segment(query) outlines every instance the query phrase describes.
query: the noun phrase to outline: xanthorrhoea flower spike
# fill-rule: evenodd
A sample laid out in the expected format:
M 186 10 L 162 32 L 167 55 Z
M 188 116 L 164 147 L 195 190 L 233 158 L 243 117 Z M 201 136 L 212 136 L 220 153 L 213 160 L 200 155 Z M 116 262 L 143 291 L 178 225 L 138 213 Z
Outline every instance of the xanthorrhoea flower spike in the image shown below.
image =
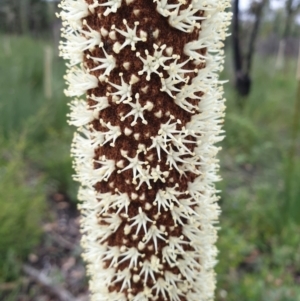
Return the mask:
M 64 41 L 60 44 L 61 55 L 70 61 L 66 79 L 69 85 L 66 95 L 85 98 L 71 101 L 70 123 L 79 127 L 73 141 L 72 150 L 76 172 L 75 179 L 81 183 L 79 195 L 82 217 L 81 221 L 83 254 L 90 278 L 91 299 L 99 301 L 144 301 L 148 300 L 189 301 L 213 300 L 215 285 L 214 267 L 217 253 L 215 243 L 218 235 L 215 227 L 220 211 L 214 183 L 219 180 L 216 142 L 222 141 L 221 130 L 224 113 L 224 103 L 222 88 L 218 78 L 223 62 L 223 43 L 231 15 L 224 10 L 229 6 L 229 0 L 65 0 L 61 1 Z

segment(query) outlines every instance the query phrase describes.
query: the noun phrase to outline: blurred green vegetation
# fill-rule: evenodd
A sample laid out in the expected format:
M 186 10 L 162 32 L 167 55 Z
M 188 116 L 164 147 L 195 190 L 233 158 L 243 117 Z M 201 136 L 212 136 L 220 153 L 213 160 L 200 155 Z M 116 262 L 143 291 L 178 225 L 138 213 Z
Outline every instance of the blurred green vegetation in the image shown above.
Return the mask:
M 62 78 L 65 70 L 64 63 L 55 58 L 55 50 L 52 51 L 53 61 L 51 65 L 53 76 L 51 85 L 52 97 L 47 99 L 44 94 L 43 80 L 44 76 L 44 53 L 48 43 L 23 36 L 0 36 L 0 62 L 1 70 L 6 70 L 0 74 L 0 109 L 1 113 L 0 126 L 0 218 L 1 222 L 0 231 L 0 282 L 14 281 L 20 276 L 20 264 L 41 241 L 42 227 L 41 221 L 45 215 L 47 206 L 46 199 L 53 192 L 62 192 L 75 201 L 77 188 L 71 177 L 72 170 L 69 152 L 72 134 L 72 130 L 66 125 L 67 101 L 63 94 L 64 83 Z
M 227 111 L 225 122 L 226 139 L 222 143 L 223 149 L 220 154 L 221 172 L 223 180 L 218 186 L 222 190 L 220 204 L 222 208 L 218 246 L 220 251 L 217 269 L 218 281 L 217 300 L 244 301 L 300 301 L 300 185 L 300 149 L 299 136 L 297 141 L 292 141 L 293 122 L 295 107 L 297 86 L 296 75 L 296 59 L 289 59 L 284 70 L 279 72 L 275 70 L 274 65 L 275 57 L 257 57 L 254 68 L 254 78 L 252 94 L 246 99 L 238 97 L 230 84 L 225 85 L 225 94 L 227 101 Z M 286 181 L 289 176 L 288 172 L 289 156 L 292 143 L 296 143 L 296 154 L 292 163 L 294 167 L 291 179 L 290 191 L 287 191 Z M 228 55 L 223 78 L 231 78 L 231 68 L 230 55 Z
M 4 100 L 0 105 L 2 118 L 0 120 L 0 134 L 4 140 L 11 141 L 12 138 L 18 139 L 18 134 L 26 135 L 26 147 L 24 150 L 24 155 L 34 168 L 44 173 L 46 179 L 57 191 L 66 193 L 71 196 L 76 197 L 76 187 L 70 176 L 72 172 L 69 150 L 72 137 L 72 129 L 66 124 L 66 116 L 68 109 L 67 100 L 62 92 L 65 86 L 63 78 L 65 70 L 64 62 L 56 58 L 56 50 L 52 49 L 52 56 L 51 71 L 46 71 L 52 74 L 51 88 L 52 92 L 52 97 L 48 98 L 45 96 L 43 78 L 44 80 L 44 56 L 46 51 L 50 46 L 45 42 L 25 37 L 1 36 L 0 43 L 5 51 L 0 51 L 0 61 L 1 67 L 6 71 L 0 78 L 0 98 Z
M 238 99 L 230 83 L 225 85 L 225 93 L 227 100 L 227 113 L 225 122 L 226 138 L 222 144 L 223 149 L 220 155 L 222 181 L 217 187 L 222 190 L 220 203 L 223 212 L 221 217 L 218 247 L 220 251 L 217 269 L 218 278 L 217 301 L 300 301 L 300 204 L 300 172 L 299 141 L 297 145 L 297 154 L 293 162 L 294 169 L 290 191 L 286 191 L 287 166 L 289 150 L 292 143 L 292 122 L 296 97 L 295 60 L 291 59 L 283 71 L 277 72 L 274 68 L 275 58 L 257 57 L 254 68 L 254 78 L 252 95 L 247 99 Z M 51 87 L 53 95 L 50 99 L 45 97 L 43 85 L 44 71 L 44 51 L 47 42 L 24 37 L 0 36 L 0 64 L 3 71 L 0 76 L 1 117 L 0 122 L 1 147 L 0 156 L 1 165 L 0 172 L 1 186 L 0 190 L 1 214 L 0 241 L 1 253 L 6 255 L 0 259 L 0 281 L 8 281 L 18 276 L 18 269 L 11 264 L 15 262 L 14 258 L 24 259 L 40 238 L 40 219 L 45 211 L 44 207 L 46 195 L 53 191 L 58 191 L 67 195 L 76 202 L 77 185 L 71 179 L 72 170 L 69 152 L 73 130 L 66 124 L 67 100 L 63 95 L 64 84 L 63 79 L 64 63 L 53 56 L 52 70 L 53 74 Z M 222 78 L 231 79 L 231 64 L 229 58 Z M 22 227 L 22 233 L 16 231 Z
M 0 141 L 1 150 L 0 165 L 0 208 L 1 206 L 0 215 L 1 224 L 0 231 L 0 281 L 6 280 L 7 281 L 14 279 L 19 275 L 19 266 L 18 262 L 25 259 L 27 254 L 37 245 L 42 234 L 41 223 L 45 210 L 45 196 L 43 184 L 44 184 L 42 176 L 31 169 L 26 163 L 24 159 L 24 147 L 26 147 L 26 142 L 23 137 L 19 137 L 20 141 Z

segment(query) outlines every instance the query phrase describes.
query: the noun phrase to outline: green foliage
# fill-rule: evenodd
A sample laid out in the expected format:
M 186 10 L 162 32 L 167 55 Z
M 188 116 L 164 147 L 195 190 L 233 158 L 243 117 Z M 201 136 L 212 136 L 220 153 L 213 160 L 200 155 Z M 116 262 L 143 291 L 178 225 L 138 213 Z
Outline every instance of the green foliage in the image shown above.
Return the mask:
M 46 210 L 46 202 L 47 194 L 53 190 L 69 194 L 75 200 L 77 187 L 71 177 L 72 171 L 69 153 L 72 131 L 66 123 L 67 102 L 63 95 L 64 83 L 62 79 L 64 72 L 64 64 L 55 57 L 55 53 L 53 49 L 52 80 L 53 97 L 47 100 L 44 94 L 43 79 L 44 73 L 43 66 L 45 42 L 36 40 L 26 37 L 0 36 L 0 65 L 5 71 L 0 74 L 0 109 L 1 113 L 0 126 L 0 216 L 1 223 L 0 230 L 0 282 L 15 280 L 20 276 L 20 264 L 39 242 L 42 234 L 41 221 Z M 13 291 L 11 300 L 16 300 Z
M 44 72 L 43 67 L 45 42 L 34 40 L 28 37 L 0 36 L 0 49 L 3 47 L 0 53 L 0 64 L 7 72 L 0 77 L 0 99 L 9 99 L 0 104 L 0 108 L 2 117 L 0 120 L 0 135 L 9 140 L 20 131 L 25 131 L 27 138 L 27 147 L 24 151 L 26 156 L 30 159 L 35 168 L 44 172 L 46 181 L 54 188 L 69 195 L 72 199 L 76 199 L 76 194 L 77 186 L 71 178 L 72 172 L 70 153 L 70 147 L 72 135 L 72 129 L 66 124 L 67 101 L 63 94 L 64 83 L 63 76 L 65 69 L 63 62 L 56 57 L 55 50 L 53 50 L 52 78 L 52 85 L 53 97 L 50 99 L 45 99 L 43 83 Z M 22 48 L 21 52 L 17 51 Z
M 40 240 L 42 231 L 41 228 L 41 221 L 44 215 L 45 203 L 45 197 L 43 181 L 40 175 L 34 173 L 28 167 L 24 161 L 23 153 L 24 147 L 23 143 L 13 144 L 1 143 L 0 174 L 0 218 L 1 222 L 0 233 L 0 280 L 4 280 L 9 281 L 18 276 L 19 270 L 18 262 L 25 259 L 33 247 L 37 245 Z
M 3 100 L 0 105 L 1 112 L 0 127 L 0 135 L 7 137 L 25 128 L 29 131 L 30 138 L 41 141 L 46 139 L 45 133 L 50 126 L 58 130 L 66 127 L 66 115 L 67 109 L 66 100 L 63 94 L 64 83 L 62 79 L 64 72 L 64 66 L 63 62 L 57 59 L 53 50 L 52 78 L 53 80 L 52 85 L 53 95 L 52 99 L 46 99 L 44 93 L 43 81 L 44 75 L 44 51 L 46 44 L 42 41 L 34 40 L 28 37 L 0 36 L 0 64 L 4 71 L 0 77 L 0 99 Z
M 56 191 L 66 194 L 73 200 L 75 201 L 77 197 L 78 186 L 77 182 L 74 182 L 72 175 L 74 172 L 72 168 L 72 161 L 70 155 L 71 134 L 72 130 L 69 128 L 59 131 L 49 127 L 47 134 L 47 140 L 40 145 L 32 148 L 30 151 L 30 157 L 31 159 L 45 175 L 45 176 L 52 187 Z
M 220 223 L 221 227 L 218 245 L 220 251 L 217 269 L 218 278 L 217 301 L 229 300 L 234 301 L 300 301 L 299 279 L 300 265 L 299 258 L 300 234 L 300 190 L 299 186 L 300 178 L 299 136 L 296 142 L 296 152 L 293 162 L 294 171 L 291 184 L 288 193 L 285 184 L 285 179 L 287 175 L 286 162 L 292 140 L 292 119 L 296 94 L 295 61 L 291 60 L 286 67 L 286 71 L 279 74 L 271 75 L 275 58 L 258 58 L 254 70 L 254 77 L 253 90 L 248 99 L 237 99 L 234 91 L 230 85 L 226 85 L 227 113 L 225 124 L 226 136 L 220 158 L 223 181 L 220 185 L 222 192 L 221 205 L 223 212 Z M 242 110 L 238 101 L 245 101 Z

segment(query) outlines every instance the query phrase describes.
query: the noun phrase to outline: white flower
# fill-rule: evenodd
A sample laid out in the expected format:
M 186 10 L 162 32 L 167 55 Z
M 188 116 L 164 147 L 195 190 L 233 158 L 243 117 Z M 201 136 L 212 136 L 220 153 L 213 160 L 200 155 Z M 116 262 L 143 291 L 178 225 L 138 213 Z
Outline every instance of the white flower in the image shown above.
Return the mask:
M 200 54 L 199 51 L 200 50 L 204 48 L 207 48 L 207 45 L 205 44 L 205 40 L 207 40 L 202 38 L 201 39 L 190 42 L 185 44 L 184 48 L 184 52 L 185 54 L 198 62 L 205 62 L 207 56 Z
M 86 47 L 90 48 L 89 47 L 89 42 L 85 37 L 81 35 L 76 31 L 72 31 L 72 32 L 65 34 L 61 34 L 65 36 L 66 40 L 67 41 L 60 41 L 59 50 L 59 55 L 65 59 L 70 61 L 69 65 L 72 66 L 82 62 L 83 53 L 83 49 Z
M 166 238 L 161 235 L 166 235 L 163 231 L 159 230 L 156 225 L 152 225 L 147 232 L 144 239 L 144 243 L 146 244 L 151 240 L 152 240 L 155 248 L 156 253 L 157 251 L 157 246 L 158 248 L 157 242 L 158 244 L 158 239 L 164 240 L 165 242 Z
M 168 73 L 169 74 L 171 79 L 180 81 L 184 82 L 185 80 L 186 79 L 182 76 L 186 73 L 190 73 L 195 71 L 196 70 L 192 70 L 182 69 L 183 66 L 187 64 L 187 63 L 190 59 L 187 60 L 181 63 L 177 63 L 177 62 L 179 58 L 178 56 L 175 60 L 176 61 L 171 62 L 170 65 L 164 67 L 165 71 L 166 69 Z
M 90 96 L 87 97 L 94 101 L 98 103 L 96 104 L 91 106 L 91 108 L 92 108 L 99 112 L 100 111 L 104 110 L 105 108 L 109 107 L 109 103 L 107 97 L 103 96 L 101 97 L 97 97 L 93 94 Z
M 121 293 L 125 288 L 130 288 L 131 286 L 131 278 L 132 276 L 129 268 L 125 268 L 124 270 L 118 270 L 118 271 L 115 276 L 117 278 L 111 283 L 113 284 L 118 282 L 122 282 L 122 285 L 120 289 Z
M 59 46 L 60 54 L 64 59 L 70 60 L 70 65 L 72 66 L 81 62 L 82 61 L 83 51 L 88 50 L 92 50 L 96 47 L 102 47 L 103 43 L 101 37 L 100 32 L 94 30 L 89 26 L 84 19 L 83 23 L 89 30 L 85 30 L 80 27 L 72 28 L 68 30 L 64 29 L 62 31 L 62 35 L 67 41 L 61 41 Z
M 94 71 L 102 69 L 106 69 L 105 70 L 102 76 L 106 77 L 104 76 L 110 75 L 111 71 L 116 67 L 116 60 L 113 55 L 108 55 L 104 48 L 102 47 L 105 57 L 103 58 L 91 57 L 93 56 L 87 55 L 88 60 L 89 59 L 91 59 L 95 62 L 100 63 L 99 65 L 88 71 Z
M 109 144 L 112 146 L 115 146 L 115 142 L 117 138 L 121 135 L 121 131 L 119 126 L 112 126 L 110 122 L 106 123 L 102 120 L 104 119 L 100 119 L 100 121 L 101 125 L 109 129 L 109 131 L 105 132 L 104 133 L 104 138 L 102 144 L 103 145 L 104 145 L 108 142 L 112 140 L 113 141 Z
M 160 293 L 166 301 L 167 297 L 167 293 L 169 286 L 166 281 L 162 278 L 160 276 L 160 279 L 159 277 L 153 287 L 153 290 L 156 290 L 156 295 L 157 297 Z
M 129 249 L 121 254 L 122 258 L 123 256 L 122 260 L 119 261 L 119 264 L 125 261 L 129 261 L 129 265 L 128 263 L 129 268 L 137 267 L 138 263 L 138 259 L 143 255 L 135 248 L 133 247 Z
M 89 15 L 89 4 L 84 0 L 63 0 L 59 6 L 64 10 L 58 15 L 63 19 L 61 20 L 74 21 L 78 21 L 85 17 Z
M 115 169 L 115 162 L 112 160 L 107 160 L 106 158 L 102 158 L 102 160 L 95 160 L 95 162 L 101 164 L 100 168 L 94 169 L 93 170 L 92 162 L 81 162 L 83 163 L 77 165 L 76 168 L 77 173 L 74 177 L 75 180 L 85 184 L 86 186 L 90 186 L 94 185 L 98 182 L 103 181 L 107 181 L 112 173 Z
M 126 155 L 122 155 L 129 161 L 129 163 L 126 167 L 121 170 L 118 170 L 118 173 L 120 173 L 126 170 L 132 169 L 133 177 L 133 183 L 135 183 L 135 179 L 141 174 L 143 175 L 143 170 L 142 165 L 143 165 L 147 162 L 140 161 L 138 157 L 139 156 L 138 152 L 135 157 L 131 158 Z
M 156 196 L 155 200 L 153 204 L 158 207 L 158 212 L 161 212 L 161 207 L 163 207 L 165 211 L 169 211 L 167 210 L 169 209 L 171 204 L 170 204 L 169 200 L 165 197 L 165 191 L 161 191 L 160 189 L 156 195 Z
M 173 79 L 172 76 L 168 76 L 170 77 L 166 78 L 167 79 L 161 78 L 162 88 L 159 90 L 168 93 L 169 96 L 173 98 L 174 98 L 174 92 L 180 92 L 180 89 L 177 87 L 175 86 L 181 82 L 181 80 Z
M 105 252 L 103 252 L 102 256 L 102 260 L 105 261 L 111 261 L 109 267 L 113 267 L 118 265 L 118 261 L 119 257 L 121 254 L 120 248 L 118 246 L 114 246 L 112 247 L 108 246 Z
M 139 95 L 138 93 L 135 95 L 136 101 L 135 103 L 129 102 L 128 103 L 129 106 L 131 106 L 132 110 L 127 114 L 125 116 L 121 117 L 121 121 L 124 121 L 127 117 L 132 116 L 134 117 L 134 119 L 131 124 L 131 126 L 133 126 L 137 124 L 137 119 L 140 118 L 142 119 L 142 123 L 145 124 L 149 123 L 145 120 L 145 119 L 143 115 L 143 111 L 147 109 L 148 107 L 146 104 L 143 108 L 140 104 L 139 101 Z
M 168 245 L 164 247 L 162 251 L 162 259 L 163 263 L 167 262 L 170 267 L 174 267 L 176 265 L 177 257 L 177 252 L 171 248 L 170 249 L 169 245 Z M 179 280 L 177 279 L 179 278 L 172 278 L 173 282 L 175 286 L 177 285 L 175 281 L 175 279 Z M 166 272 L 165 275 L 166 277 L 168 274 L 168 272 Z M 172 281 L 167 281 L 169 282 L 168 285 L 170 285 L 169 283 Z
M 176 226 L 178 223 L 184 227 L 185 225 L 185 220 L 190 219 L 189 218 L 189 216 L 185 210 L 184 211 L 182 207 L 173 206 L 171 209 L 171 210 L 172 217 Z M 182 220 L 183 218 L 184 220 Z
M 94 170 L 96 171 L 98 178 L 99 176 L 98 181 L 107 181 L 111 174 L 115 169 L 115 161 L 113 160 L 107 160 L 105 157 L 101 159 L 103 160 L 95 160 L 95 162 L 101 164 L 101 165 L 102 166 L 97 169 Z
M 159 60 L 158 60 L 154 57 L 150 55 L 148 50 L 145 50 L 146 58 L 147 59 L 142 58 L 139 52 L 136 53 L 136 56 L 140 58 L 143 63 L 143 69 L 137 73 L 140 75 L 141 75 L 146 72 L 147 73 L 146 80 L 149 81 L 151 77 L 150 78 L 151 73 L 155 73 L 159 75 L 159 73 L 157 70 L 160 66 Z
M 94 76 L 85 72 L 81 69 L 77 67 L 72 67 L 68 72 L 65 77 L 65 80 L 69 83 L 69 87 L 66 91 L 65 89 L 65 94 L 68 96 L 80 96 L 85 93 L 86 93 L 87 90 L 92 89 L 98 87 L 98 79 Z
M 154 52 L 153 57 L 154 61 L 158 63 L 160 66 L 165 67 L 166 67 L 164 63 L 169 60 L 176 57 L 175 55 L 171 57 L 165 56 L 163 54 L 167 46 L 166 44 L 159 46 L 155 44 L 153 44 Z
M 117 213 L 121 213 L 119 212 L 125 210 L 125 213 L 128 214 L 128 208 L 130 204 L 130 200 L 127 194 L 125 193 L 120 193 L 118 190 L 118 194 L 114 195 L 114 198 L 112 202 L 111 203 L 111 207 L 117 207 L 118 209 Z
M 137 27 L 139 24 L 139 22 L 138 21 L 134 22 L 134 27 L 132 30 L 127 24 L 127 22 L 124 18 L 123 23 L 126 27 L 127 32 L 119 29 L 114 26 L 112 26 L 112 29 L 114 29 L 118 32 L 123 36 L 125 37 L 125 40 L 122 45 L 118 48 L 118 52 L 119 52 L 125 47 L 128 45 L 131 45 L 131 50 L 135 50 L 135 44 L 140 41 L 144 41 L 146 39 L 142 38 L 139 38 L 136 33 L 137 29 Z
M 191 85 L 184 85 L 174 98 L 174 102 L 180 107 L 186 111 L 190 113 L 196 113 L 194 112 L 199 110 L 199 109 L 198 105 L 195 105 L 191 103 L 187 100 L 189 98 L 194 100 L 198 98 L 200 98 L 193 93 L 200 91 L 199 90 L 199 86 L 197 86 L 193 81 L 193 84 Z
M 71 113 L 66 115 L 70 117 L 69 124 L 74 125 L 78 127 L 85 125 L 92 121 L 95 117 L 94 115 L 94 111 L 89 109 L 86 102 L 82 100 L 74 99 L 69 105 L 71 109 Z
M 161 150 L 162 150 L 167 153 L 169 153 L 168 148 L 167 150 L 168 145 L 165 140 L 165 136 L 164 138 L 162 135 L 158 135 L 154 137 L 150 137 L 152 141 L 152 145 L 147 149 L 149 150 L 153 148 L 156 148 L 159 161 L 161 161 Z
M 171 117 L 166 124 L 162 124 L 159 131 L 158 130 L 158 134 L 162 135 L 165 137 L 165 141 L 168 138 L 172 139 L 176 138 L 174 136 L 174 134 L 177 134 L 181 132 L 180 130 L 176 130 L 177 124 L 180 124 L 180 120 L 179 122 L 178 120 L 173 123 L 169 123 L 175 118 L 172 116 Z
M 171 249 L 175 251 L 176 253 L 180 254 L 184 254 L 185 252 L 183 245 L 187 245 L 190 243 L 188 242 L 183 240 L 183 237 L 176 237 L 172 236 L 168 238 L 169 244 L 169 249 Z
M 121 4 L 122 0 L 106 0 L 108 1 L 100 4 L 98 5 L 101 6 L 107 6 L 109 7 L 105 10 L 104 15 L 104 16 L 108 16 L 111 13 L 116 13 L 118 8 L 122 7 L 121 6 Z
M 117 191 L 118 194 L 105 193 L 103 194 L 99 193 L 95 196 L 102 201 L 98 201 L 97 205 L 92 208 L 95 209 L 99 207 L 99 214 L 107 214 L 110 208 L 119 208 L 116 212 L 118 215 L 121 211 L 125 210 L 126 215 L 128 212 L 128 207 L 130 203 L 130 199 L 126 193 L 121 193 Z
M 76 164 L 80 164 L 84 162 L 89 162 L 93 159 L 94 155 L 94 148 L 91 142 L 89 137 L 90 133 L 86 128 L 81 128 L 78 133 L 77 131 L 74 135 L 73 141 L 71 147 L 71 155 L 74 157 Z M 83 133 L 83 135 L 79 134 Z
M 148 232 L 147 223 L 152 221 L 151 219 L 147 217 L 147 215 L 143 212 L 141 207 L 139 207 L 139 211 L 138 215 L 137 215 L 129 220 L 134 221 L 130 226 L 133 227 L 133 226 L 137 226 L 137 227 L 136 233 L 137 235 L 142 227 L 145 233 L 147 233 Z
M 158 212 L 161 212 L 161 207 L 163 207 L 165 211 L 167 211 L 175 205 L 173 204 L 178 204 L 179 202 L 180 201 L 176 198 L 180 195 L 181 195 L 181 192 L 176 191 L 174 188 L 166 188 L 166 190 L 159 190 L 157 194 L 153 204 L 158 207 Z M 176 184 L 175 187 L 178 187 L 178 184 Z
M 151 174 L 152 178 L 154 181 L 155 183 L 158 180 L 162 181 L 164 184 L 166 181 L 165 176 L 166 178 L 169 174 L 169 172 L 168 171 L 162 172 L 160 169 L 160 165 L 157 165 L 156 168 L 152 168 L 151 170 Z
M 112 233 L 116 232 L 116 231 L 121 224 L 122 223 L 122 219 L 120 217 L 117 213 L 113 214 L 107 216 L 109 217 L 101 217 L 101 221 L 105 222 L 106 226 L 104 226 L 105 230 L 105 232 L 107 231 L 111 231 Z M 107 236 L 106 234 L 105 239 Z M 103 237 L 102 240 L 104 240 Z
M 105 138 L 105 134 L 104 132 L 95 130 L 92 126 L 90 128 L 89 126 L 90 134 L 90 141 L 92 145 L 94 148 L 98 147 L 103 144 Z
M 197 21 L 200 21 L 205 19 L 205 17 L 194 16 L 200 10 L 193 8 L 193 5 L 189 5 L 188 9 L 180 10 L 178 8 L 170 14 L 169 21 L 170 25 L 177 29 L 182 31 L 185 32 L 192 32 L 194 28 L 195 27 L 201 28 L 200 27 L 200 23 L 197 23 Z
M 144 283 L 146 283 L 148 279 L 149 275 L 155 284 L 156 281 L 156 279 L 154 273 L 159 271 L 157 266 L 155 266 L 155 263 L 150 262 L 147 260 L 143 261 L 145 262 L 141 262 L 142 267 L 141 268 L 140 276 L 144 275 Z
M 181 301 L 181 300 L 180 296 L 184 296 L 184 294 L 179 290 L 180 289 L 176 287 L 178 286 L 171 286 L 168 291 L 168 293 L 170 301 Z
M 150 166 L 148 164 L 146 168 L 147 169 L 141 169 L 141 171 L 133 181 L 134 184 L 136 184 L 136 180 L 139 180 L 139 184 L 137 185 L 136 190 L 139 190 L 140 186 L 145 182 L 147 185 L 149 190 L 150 189 L 152 188 L 150 181 L 151 180 L 155 178 L 149 173 Z
M 169 5 L 168 0 L 155 0 L 152 2 L 157 2 L 157 11 L 162 15 L 165 17 L 168 17 L 174 9 L 178 9 L 179 8 L 181 4 L 180 3 L 176 4 L 170 4 Z
M 86 20 L 83 20 L 83 25 L 89 30 L 84 30 L 79 27 L 78 30 L 81 35 L 85 36 L 85 37 L 87 40 L 86 44 L 88 45 L 82 50 L 88 50 L 86 49 L 92 50 L 95 46 L 102 47 L 103 45 L 102 40 L 100 32 L 93 29 L 89 26 Z
M 111 93 L 107 95 L 117 96 L 121 98 L 116 102 L 118 104 L 122 102 L 127 103 L 131 101 L 132 99 L 131 94 L 132 96 L 132 87 L 131 85 L 126 83 L 123 78 L 123 74 L 121 73 L 120 72 L 121 84 L 122 85 L 117 85 L 108 81 L 107 82 L 111 85 L 116 89 L 117 89 L 117 92 Z
M 136 294 L 132 300 L 133 301 L 149 301 L 148 296 L 145 295 L 144 292 L 141 292 L 137 294 L 137 296 Z

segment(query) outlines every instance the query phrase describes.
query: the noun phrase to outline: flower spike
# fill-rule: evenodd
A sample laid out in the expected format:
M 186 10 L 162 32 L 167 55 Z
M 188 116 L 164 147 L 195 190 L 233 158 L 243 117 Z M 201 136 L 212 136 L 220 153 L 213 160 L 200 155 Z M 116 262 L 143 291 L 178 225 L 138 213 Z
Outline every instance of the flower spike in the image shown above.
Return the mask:
M 224 102 L 222 84 L 218 77 L 224 62 L 223 46 L 231 16 L 225 9 L 231 4 L 229 0 L 61 0 L 59 16 L 63 19 L 62 41 L 59 46 L 60 54 L 67 61 L 68 70 L 65 78 L 68 85 L 65 93 L 74 99 L 70 103 L 69 123 L 77 127 L 71 148 L 75 173 L 74 179 L 81 184 L 78 195 L 80 203 L 83 258 L 87 264 L 91 301 L 209 301 L 214 300 L 215 280 L 214 267 L 216 263 L 217 224 L 220 211 L 215 183 L 219 181 L 217 153 L 221 148 L 214 145 L 223 139 Z

